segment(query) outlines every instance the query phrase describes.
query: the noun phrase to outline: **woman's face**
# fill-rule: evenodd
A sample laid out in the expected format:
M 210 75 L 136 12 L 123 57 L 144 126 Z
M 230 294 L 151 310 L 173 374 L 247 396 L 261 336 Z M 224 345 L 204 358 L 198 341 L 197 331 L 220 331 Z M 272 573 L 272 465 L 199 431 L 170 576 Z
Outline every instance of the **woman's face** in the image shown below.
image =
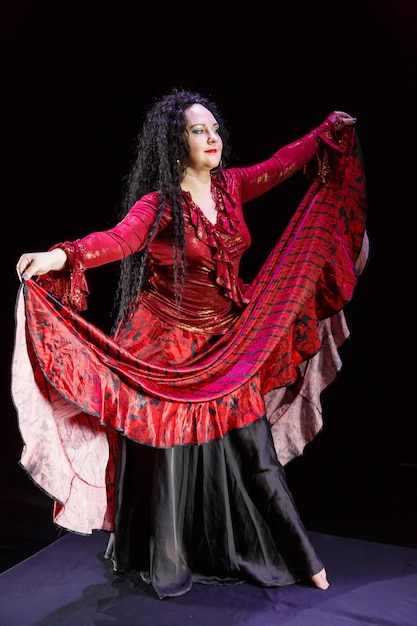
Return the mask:
M 196 171 L 206 170 L 210 170 L 219 166 L 221 158 L 223 143 L 219 133 L 219 125 L 211 112 L 206 108 L 199 104 L 195 104 L 188 108 L 185 112 L 187 122 L 186 127 L 187 138 L 190 151 L 188 167 Z

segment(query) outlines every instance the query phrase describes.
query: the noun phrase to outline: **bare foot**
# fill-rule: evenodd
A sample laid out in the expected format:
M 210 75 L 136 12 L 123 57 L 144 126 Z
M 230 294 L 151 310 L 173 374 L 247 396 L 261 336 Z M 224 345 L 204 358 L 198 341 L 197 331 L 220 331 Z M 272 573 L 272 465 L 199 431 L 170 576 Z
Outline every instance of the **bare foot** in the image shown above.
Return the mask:
M 314 585 L 318 588 L 324 590 L 328 589 L 329 585 L 327 578 L 325 569 L 324 568 L 321 570 L 316 574 L 311 577 L 311 579 Z

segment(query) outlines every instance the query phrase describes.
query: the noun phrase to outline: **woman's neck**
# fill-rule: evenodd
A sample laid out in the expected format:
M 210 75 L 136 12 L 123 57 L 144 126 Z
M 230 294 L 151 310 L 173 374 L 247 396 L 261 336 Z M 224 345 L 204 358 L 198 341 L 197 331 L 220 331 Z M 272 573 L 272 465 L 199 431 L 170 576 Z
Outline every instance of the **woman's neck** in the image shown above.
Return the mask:
M 210 190 L 211 184 L 211 178 L 210 171 L 208 170 L 199 171 L 199 172 L 193 170 L 187 169 L 186 173 L 184 177 L 181 182 L 181 188 L 186 191 L 188 191 L 193 195 L 193 190 L 198 193 L 202 193 L 205 190 Z

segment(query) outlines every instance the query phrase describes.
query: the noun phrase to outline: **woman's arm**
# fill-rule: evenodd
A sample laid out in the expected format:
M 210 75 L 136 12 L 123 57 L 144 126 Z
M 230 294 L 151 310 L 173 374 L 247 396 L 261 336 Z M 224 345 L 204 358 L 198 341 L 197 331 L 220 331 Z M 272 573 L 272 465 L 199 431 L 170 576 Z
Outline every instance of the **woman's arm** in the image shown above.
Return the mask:
M 268 159 L 256 165 L 245 168 L 239 168 L 235 170 L 238 176 L 240 174 L 242 186 L 242 201 L 246 202 L 259 196 L 293 175 L 307 165 L 314 157 L 327 148 L 339 152 L 339 148 L 337 133 L 347 126 L 355 124 L 356 119 L 344 112 L 336 111 L 330 113 L 323 123 L 301 138 L 281 148 Z
M 65 242 L 54 245 L 50 250 L 43 252 L 30 252 L 22 254 L 16 266 L 18 276 L 26 280 L 34 276 L 40 276 L 52 271 L 58 272 L 66 270 L 72 270 L 77 263 L 81 263 L 84 269 L 95 267 L 119 260 L 143 248 L 146 242 L 150 227 L 155 219 L 157 209 L 156 198 L 151 197 L 157 194 L 152 194 L 148 198 L 136 203 L 125 217 L 114 227 L 106 231 L 97 231 L 73 242 Z
M 147 240 L 150 228 L 154 222 L 158 206 L 157 193 L 152 193 L 136 203 L 125 217 L 112 229 L 92 233 L 83 238 L 74 241 L 56 244 L 48 252 L 31 252 L 22 254 L 16 267 L 20 279 L 27 280 L 35 276 L 39 276 L 38 283 L 45 289 L 64 304 L 78 311 L 85 310 L 87 306 L 86 298 L 89 293 L 87 282 L 85 276 L 85 270 L 119 260 L 143 248 Z M 158 231 L 169 221 L 169 217 L 164 215 L 158 226 Z
M 312 159 L 325 144 L 334 150 L 339 151 L 337 133 L 345 127 L 356 123 L 356 119 L 344 112 L 340 111 L 332 111 L 322 124 L 300 139 L 288 145 L 283 147 L 273 155 L 280 162 L 281 170 L 279 182 L 281 182 L 289 177 L 309 163 Z

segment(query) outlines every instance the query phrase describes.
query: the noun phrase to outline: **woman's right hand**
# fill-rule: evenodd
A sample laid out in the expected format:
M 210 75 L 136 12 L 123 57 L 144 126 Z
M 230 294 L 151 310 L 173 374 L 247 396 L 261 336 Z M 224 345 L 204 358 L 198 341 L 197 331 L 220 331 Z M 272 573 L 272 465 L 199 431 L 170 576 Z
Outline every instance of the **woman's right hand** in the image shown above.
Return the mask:
M 17 263 L 16 268 L 20 280 L 27 280 L 33 276 L 37 276 L 48 273 L 50 271 L 59 271 L 65 268 L 67 261 L 67 254 L 62 248 L 56 248 L 45 252 L 32 252 L 22 254 Z

